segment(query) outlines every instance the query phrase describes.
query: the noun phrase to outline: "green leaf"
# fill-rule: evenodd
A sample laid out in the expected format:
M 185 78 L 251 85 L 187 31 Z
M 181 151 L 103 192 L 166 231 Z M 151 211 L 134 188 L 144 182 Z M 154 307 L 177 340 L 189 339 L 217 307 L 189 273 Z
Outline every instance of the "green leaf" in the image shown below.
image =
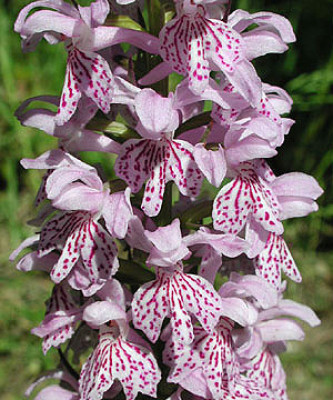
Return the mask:
M 130 29 L 138 31 L 145 31 L 145 29 L 139 24 L 128 16 L 124 15 L 118 15 L 112 14 L 107 18 L 106 23 L 106 25 L 124 28 Z
M 98 116 L 93 118 L 87 125 L 87 129 L 102 132 L 114 140 L 118 142 L 122 143 L 127 140 L 133 138 L 142 138 L 134 130 L 122 122 L 115 121 L 111 121 L 107 119 L 102 116 L 98 115 Z
M 208 125 L 211 121 L 210 111 L 208 111 L 193 117 L 180 126 L 176 131 L 175 134 L 176 137 L 180 134 L 186 131 L 201 127 L 201 126 Z
M 149 26 L 149 29 L 150 33 L 156 36 L 159 36 L 160 31 L 164 24 L 164 13 L 161 6 L 160 0 L 149 0 L 148 3 Z
M 144 268 L 139 264 L 131 260 L 127 260 L 119 259 L 120 263 L 120 267 L 118 273 L 117 271 L 116 277 L 120 280 L 130 284 L 142 284 L 151 281 L 155 279 L 154 273 Z
M 178 216 L 183 224 L 187 225 L 186 224 L 194 222 L 198 222 L 205 218 L 211 217 L 212 212 L 213 202 L 212 200 L 207 200 L 203 201 L 196 202 L 195 205 L 189 208 L 184 212 L 182 212 L 182 214 Z
M 109 182 L 109 187 L 112 193 L 121 192 L 119 191 L 124 191 L 127 187 L 127 185 L 123 180 L 119 179 L 114 179 L 110 181 Z

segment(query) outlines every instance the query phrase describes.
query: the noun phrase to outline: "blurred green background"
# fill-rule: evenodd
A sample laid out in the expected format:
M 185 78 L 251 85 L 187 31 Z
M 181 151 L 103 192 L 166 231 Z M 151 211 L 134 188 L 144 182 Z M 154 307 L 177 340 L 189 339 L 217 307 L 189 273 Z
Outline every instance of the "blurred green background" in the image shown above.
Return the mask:
M 256 67 L 265 82 L 280 85 L 288 90 L 295 101 L 291 117 L 297 120 L 278 155 L 270 162 L 276 174 L 293 171 L 301 171 L 314 175 L 325 190 L 325 194 L 319 199 L 320 211 L 306 218 L 286 222 L 286 239 L 291 248 L 303 276 L 303 282 L 300 286 L 289 282 L 288 297 L 311 306 L 322 320 L 322 326 L 312 330 L 305 328 L 308 335 L 303 343 L 290 343 L 288 353 L 282 357 L 288 377 L 289 396 L 291 400 L 329 400 L 333 398 L 332 369 L 333 300 L 332 281 L 333 259 L 333 101 L 333 54 L 332 49 L 333 29 L 333 0 L 241 0 L 233 2 L 233 9 L 242 8 L 251 11 L 267 10 L 281 13 L 290 19 L 297 35 L 298 41 L 292 45 L 290 51 L 282 55 L 269 55 L 256 61 Z M 55 145 L 55 141 L 39 131 L 21 127 L 12 115 L 23 99 L 43 94 L 60 94 L 64 75 L 66 56 L 62 46 L 49 46 L 43 41 L 36 52 L 25 55 L 21 53 L 19 36 L 13 32 L 13 24 L 19 11 L 29 0 L 0 0 L 0 197 L 0 397 L 4 400 L 22 399 L 27 386 L 40 372 L 56 367 L 57 351 L 51 350 L 45 358 L 42 354 L 40 340 L 30 334 L 30 329 L 40 323 L 44 313 L 44 301 L 48 298 L 52 285 L 44 275 L 37 273 L 26 274 L 19 272 L 7 261 L 9 253 L 26 237 L 34 231 L 24 223 L 35 215 L 32 202 L 40 183 L 40 173 L 35 171 L 23 171 L 18 162 L 22 157 L 35 157 Z

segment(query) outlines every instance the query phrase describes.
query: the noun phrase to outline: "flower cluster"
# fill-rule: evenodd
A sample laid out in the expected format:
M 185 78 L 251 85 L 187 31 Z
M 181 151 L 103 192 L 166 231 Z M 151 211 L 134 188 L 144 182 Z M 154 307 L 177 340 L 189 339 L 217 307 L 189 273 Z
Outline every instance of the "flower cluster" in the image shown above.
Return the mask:
M 13 261 L 23 249 L 30 248 L 16 264 L 21 271 L 44 270 L 55 284 L 43 322 L 31 332 L 42 338 L 44 354 L 53 346 L 61 352 L 63 369 L 45 376 L 30 387 L 28 394 L 44 379 L 57 378 L 61 383 L 43 388 L 35 399 L 63 399 L 92 400 L 125 398 L 131 400 L 139 394 L 160 399 L 215 399 L 287 400 L 286 379 L 279 357 L 289 340 L 303 340 L 304 332 L 294 317 L 316 327 L 321 322 L 310 308 L 283 297 L 286 286 L 285 276 L 296 282 L 301 282 L 301 275 L 283 237 L 283 219 L 306 216 L 317 209 L 316 200 L 323 192 L 314 178 L 298 171 L 276 176 L 266 161 L 276 155 L 294 121 L 284 116 L 290 111 L 292 100 L 284 90 L 261 81 L 251 61 L 268 53 L 283 53 L 295 39 L 289 20 L 270 12 L 249 13 L 239 9 L 230 14 L 230 1 L 176 0 L 167 6 L 147 0 L 148 13 L 142 13 L 144 6 L 140 0 L 94 0 L 88 7 L 61 0 L 39 0 L 21 10 L 15 25 L 25 51 L 32 51 L 43 38 L 51 45 L 63 42 L 68 58 L 61 97 L 42 96 L 26 100 L 15 113 L 23 125 L 37 128 L 58 139 L 58 147 L 32 159 L 22 159 L 23 168 L 45 170 L 35 204 L 40 212 L 34 221 L 38 234 L 25 240 L 10 256 Z M 106 152 L 113 168 L 113 178 L 100 168 L 83 162 L 84 152 Z M 43 101 L 49 108 L 31 108 L 33 101 Z M 209 184 L 219 189 L 212 200 Z M 181 82 L 170 92 L 169 82 Z M 68 358 L 69 350 L 74 354 L 71 366 Z

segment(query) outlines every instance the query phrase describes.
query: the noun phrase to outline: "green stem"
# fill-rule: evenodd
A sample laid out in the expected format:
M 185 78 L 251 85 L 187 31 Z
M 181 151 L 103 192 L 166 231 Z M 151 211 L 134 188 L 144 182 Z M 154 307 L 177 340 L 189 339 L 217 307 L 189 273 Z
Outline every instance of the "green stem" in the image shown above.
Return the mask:
M 79 375 L 73 368 L 70 364 L 60 348 L 58 348 L 58 351 L 61 361 L 68 371 L 74 378 L 78 380 L 79 379 Z
M 163 17 L 162 12 L 161 5 L 159 0 L 149 0 L 148 3 L 148 10 L 149 26 L 149 30 L 151 34 L 155 36 L 159 36 L 160 29 L 162 28 L 163 24 Z
M 212 212 L 213 201 L 211 200 L 207 200 L 205 201 L 199 202 L 193 206 L 188 209 L 179 216 L 181 222 L 187 226 L 189 226 L 189 224 L 194 224 L 198 223 L 204 218 L 210 217 Z
M 161 30 L 164 24 L 164 10 L 161 4 L 160 0 L 149 0 L 148 5 L 149 33 L 157 37 L 158 37 Z M 152 85 L 152 88 L 157 92 L 163 96 L 168 96 L 168 89 L 169 81 L 168 77 Z M 149 71 L 156 67 L 162 60 L 160 56 L 148 55 L 148 63 L 147 61 Z
M 132 284 L 142 284 L 152 280 L 154 280 L 155 276 L 152 272 L 147 269 L 144 269 L 140 264 L 130 260 L 119 259 L 120 263 L 120 267 L 121 267 L 117 273 L 116 277 L 120 280 L 127 283 Z
M 71 0 L 72 3 L 77 10 L 79 9 L 78 6 L 78 4 L 76 0 Z
M 229 14 L 230 16 L 231 6 L 232 0 L 229 0 L 227 5 L 226 10 L 223 17 L 223 22 L 225 22 L 225 24 L 228 20 Z
M 170 182 L 166 185 L 165 192 L 163 198 L 163 203 L 162 208 L 158 217 L 158 219 L 159 225 L 164 226 L 170 224 L 172 221 L 172 182 Z

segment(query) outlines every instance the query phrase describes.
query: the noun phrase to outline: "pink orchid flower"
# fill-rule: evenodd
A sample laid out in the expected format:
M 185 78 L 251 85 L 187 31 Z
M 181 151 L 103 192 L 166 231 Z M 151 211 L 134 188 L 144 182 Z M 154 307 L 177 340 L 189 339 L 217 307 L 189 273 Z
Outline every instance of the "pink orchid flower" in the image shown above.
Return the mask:
M 216 103 L 214 103 L 212 111 L 212 118 L 218 123 L 228 129 L 223 141 L 227 148 L 230 146 L 226 143 L 230 140 L 229 136 L 236 135 L 238 131 L 242 132 L 241 136 L 245 138 L 251 135 L 254 135 L 262 140 L 266 140 L 272 149 L 282 145 L 285 136 L 289 131 L 294 122 L 293 120 L 286 118 L 281 118 L 280 115 L 290 112 L 292 100 L 286 91 L 278 87 L 263 83 L 262 88 L 262 96 L 259 104 L 254 107 L 247 103 L 242 103 L 242 99 L 240 95 L 231 84 L 225 81 L 221 88 L 223 92 L 227 92 L 229 104 L 231 105 L 231 109 L 225 109 Z
M 248 60 L 243 49 L 245 47 L 241 35 L 228 24 L 222 21 L 209 18 L 206 14 L 205 7 L 201 4 L 197 5 L 187 0 L 177 3 L 177 16 L 164 26 L 160 34 L 161 48 L 160 53 L 164 61 L 140 81 L 144 84 L 148 84 L 167 75 L 173 70 L 182 75 L 189 77 L 189 85 L 192 91 L 197 94 L 204 91 L 209 80 L 209 74 L 211 70 L 223 71 L 227 78 L 247 100 L 254 104 L 260 100 L 259 95 L 261 88 L 261 82 L 252 65 Z
M 38 256 L 43 257 L 56 249 L 61 251 L 61 255 L 56 265 L 52 268 L 51 277 L 57 284 L 66 277 L 81 258 L 82 263 L 88 272 L 91 283 L 99 283 L 110 278 L 118 270 L 119 264 L 117 257 L 118 249 L 112 237 L 125 238 L 129 221 L 132 217 L 132 210 L 130 202 L 130 190 L 110 194 L 109 190 L 104 190 L 103 184 L 95 169 L 78 160 L 74 157 L 59 150 L 46 153 L 35 160 L 24 160 L 23 164 L 27 167 L 31 167 L 40 169 L 53 168 L 45 181 L 44 189 L 48 198 L 52 201 L 52 205 L 61 211 L 43 225 L 38 248 Z M 102 215 L 107 229 L 106 231 L 98 221 Z
M 173 106 L 172 98 L 163 98 L 151 89 L 144 89 L 135 97 L 135 109 L 138 119 L 137 130 L 144 139 L 128 139 L 123 145 L 115 164 L 115 170 L 117 175 L 126 181 L 133 193 L 138 192 L 147 178 L 141 209 L 150 217 L 158 215 L 161 209 L 166 183 L 171 180 L 175 182 L 182 195 L 194 197 L 198 195 L 203 177 L 194 160 L 192 152 L 192 145 L 184 141 L 173 139 L 173 133 L 179 124 L 179 113 Z
M 104 135 L 98 134 L 86 128 L 86 125 L 96 113 L 97 108 L 90 98 L 84 97 L 79 100 L 77 109 L 73 117 L 67 122 L 60 126 L 56 124 L 56 113 L 48 109 L 40 108 L 26 109 L 33 101 L 42 101 L 50 105 L 59 106 L 60 101 L 58 97 L 44 96 L 34 97 L 23 102 L 17 110 L 15 114 L 23 126 L 28 126 L 40 129 L 49 135 L 59 139 L 59 148 L 65 151 L 73 153 L 81 151 L 95 151 L 113 153 L 118 153 L 121 145 Z
M 250 275 L 242 276 L 232 272 L 230 281 L 223 285 L 218 293 L 225 297 L 239 297 L 246 301 L 251 303 L 258 311 L 256 319 L 249 323 L 245 324 L 243 329 L 235 329 L 232 334 L 235 342 L 235 346 L 238 356 L 242 358 L 251 359 L 257 355 L 268 344 L 281 341 L 290 340 L 304 340 L 304 333 L 299 324 L 293 320 L 288 318 L 279 318 L 289 316 L 301 319 L 313 327 L 318 326 L 320 321 L 314 312 L 308 307 L 293 301 L 282 299 L 282 295 L 271 285 L 262 278 Z M 261 288 L 261 292 L 257 289 Z
M 265 163 L 258 164 L 262 174 L 266 172 L 266 180 L 275 194 L 280 207 L 279 216 L 280 220 L 297 217 L 305 216 L 318 210 L 318 206 L 315 200 L 320 197 L 323 191 L 315 179 L 307 174 L 294 172 L 285 174 L 276 177 L 271 170 L 270 172 Z M 265 279 L 278 289 L 281 287 L 281 270 L 291 279 L 296 282 L 301 282 L 302 278 L 288 247 L 282 236 L 274 232 L 264 233 L 262 226 L 256 226 L 252 232 L 250 227 L 247 233 L 247 237 L 252 243 L 257 242 L 248 253 L 249 257 L 257 256 L 254 260 L 254 264 L 257 274 Z
M 88 97 L 100 109 L 105 113 L 110 112 L 110 104 L 113 99 L 115 81 L 109 65 L 105 59 L 95 51 L 126 41 L 152 52 L 157 52 L 157 39 L 146 33 L 133 31 L 129 29 L 102 26 L 110 10 L 108 0 L 96 0 L 88 7 L 79 6 L 77 8 L 61 0 L 40 0 L 30 4 L 21 10 L 15 24 L 15 29 L 22 37 L 24 50 L 32 51 L 43 37 L 51 44 L 64 41 L 68 55 L 65 80 L 58 111 L 56 118 L 56 123 L 61 126 L 72 117 L 77 109 L 79 100 L 83 96 Z M 38 7 L 50 8 L 45 10 L 38 10 L 30 15 L 30 11 Z
M 159 228 L 153 232 L 146 232 L 147 236 L 153 245 L 150 251 L 150 255 L 147 261 L 156 266 L 156 280 L 143 284 L 135 294 L 132 302 L 133 322 L 135 327 L 142 330 L 152 342 L 156 342 L 159 336 L 163 320 L 169 316 L 175 338 L 185 343 L 191 343 L 194 337 L 191 316 L 195 317 L 202 325 L 205 330 L 210 332 L 218 321 L 221 311 L 221 300 L 210 283 L 203 278 L 192 274 L 183 273 L 181 258 L 187 257 L 190 253 L 186 246 L 182 243 L 179 220 L 175 220 L 171 225 Z
M 38 327 L 32 329 L 32 333 L 44 339 L 43 340 L 42 348 L 45 355 L 51 347 L 58 347 L 67 340 L 71 338 L 75 331 L 75 327 L 78 321 L 82 320 L 83 308 L 76 305 L 70 293 L 68 285 L 66 283 L 62 283 L 54 288 L 49 302 L 44 320 Z
M 94 399 L 99 400 L 103 398 L 103 394 L 112 386 L 115 380 L 119 380 L 121 384 L 127 399 L 134 399 L 139 392 L 156 398 L 157 385 L 161 378 L 161 373 L 148 343 L 141 338 L 128 324 L 128 317 L 125 311 L 125 297 L 119 282 L 114 280 L 109 284 L 108 297 L 103 301 L 93 303 L 85 309 L 83 318 L 92 326 L 96 327 L 101 326 L 98 345 L 82 367 L 79 383 L 79 390 L 82 400 Z
M 207 333 L 200 327 L 195 327 L 194 331 L 195 335 L 195 339 L 191 345 L 186 345 L 172 340 L 171 336 L 167 342 L 163 355 L 163 362 L 171 367 L 170 373 L 168 377 L 168 382 L 179 383 L 179 385 L 192 393 L 201 395 L 205 399 L 223 400 L 228 399 L 266 399 L 275 400 L 272 395 L 271 391 L 257 384 L 255 380 L 250 379 L 241 374 L 240 367 L 233 348 L 233 343 L 231 333 L 234 324 L 226 318 L 221 318 L 219 323 L 211 333 Z
M 279 234 L 283 233 L 283 227 L 279 217 L 279 213 L 280 207 L 275 194 L 264 179 L 258 174 L 254 163 L 247 162 L 241 165 L 235 178 L 221 189 L 214 201 L 213 208 L 213 212 L 214 228 L 228 233 L 235 234 L 239 233 L 252 218 L 266 230 L 272 232 Z
M 243 369 L 245 367 L 247 376 L 259 383 L 264 387 L 271 390 L 274 394 L 275 398 L 281 400 L 288 400 L 286 382 L 286 375 L 278 355 L 274 351 L 274 346 L 268 346 L 252 360 L 246 364 L 242 364 Z

